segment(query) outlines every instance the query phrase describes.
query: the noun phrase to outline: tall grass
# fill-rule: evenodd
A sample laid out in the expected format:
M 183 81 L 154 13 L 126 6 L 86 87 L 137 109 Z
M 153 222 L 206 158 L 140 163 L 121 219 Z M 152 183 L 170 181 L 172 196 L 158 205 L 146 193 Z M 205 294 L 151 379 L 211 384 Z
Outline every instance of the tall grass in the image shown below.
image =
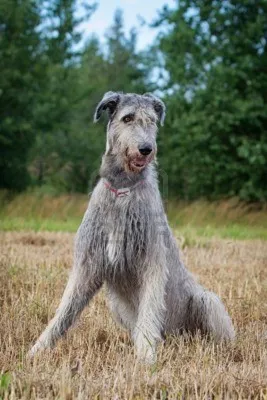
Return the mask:
M 210 202 L 203 200 L 189 203 L 170 200 L 164 204 L 171 224 L 178 236 L 179 234 L 192 237 L 210 237 L 244 239 L 267 239 L 267 204 L 246 204 L 238 202 L 236 199 Z M 7 192 L 0 192 L 0 230 L 4 230 L 63 231 L 75 232 L 80 224 L 83 215 L 86 209 L 89 199 L 87 195 L 73 194 L 56 195 L 35 193 L 23 193 L 19 195 L 13 195 Z

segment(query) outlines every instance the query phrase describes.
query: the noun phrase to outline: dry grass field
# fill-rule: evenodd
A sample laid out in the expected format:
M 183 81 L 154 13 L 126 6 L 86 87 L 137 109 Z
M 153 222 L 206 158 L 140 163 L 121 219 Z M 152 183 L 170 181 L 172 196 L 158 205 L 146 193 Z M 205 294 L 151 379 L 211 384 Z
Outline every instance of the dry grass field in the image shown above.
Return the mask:
M 267 242 L 259 239 L 251 240 L 207 239 L 200 241 L 182 241 L 183 258 L 190 269 L 206 287 L 215 291 L 222 297 L 233 319 L 238 338 L 232 344 L 216 346 L 202 338 L 170 337 L 158 349 L 158 363 L 152 367 L 140 365 L 136 360 L 132 343 L 127 333 L 115 325 L 106 305 L 104 291 L 99 293 L 82 315 L 76 327 L 69 332 L 65 340 L 61 340 L 55 349 L 41 354 L 32 360 L 26 358 L 27 351 L 54 313 L 63 291 L 72 262 L 73 234 L 52 232 L 1 232 L 0 240 L 0 399 L 139 399 L 267 399 Z

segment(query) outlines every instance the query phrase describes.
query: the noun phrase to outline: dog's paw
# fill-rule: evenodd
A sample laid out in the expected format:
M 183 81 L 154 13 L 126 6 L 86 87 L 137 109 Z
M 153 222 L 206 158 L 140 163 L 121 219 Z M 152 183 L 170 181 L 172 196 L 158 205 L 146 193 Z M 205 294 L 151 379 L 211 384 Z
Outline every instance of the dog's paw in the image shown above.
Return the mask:
M 153 365 L 156 364 L 157 360 L 156 352 L 150 352 L 148 351 L 143 354 L 139 354 L 138 356 L 138 360 L 142 363 L 149 365 Z
M 138 348 L 137 349 L 137 357 L 139 361 L 143 363 L 148 365 L 152 365 L 156 363 L 157 360 L 156 349 L 154 346 L 148 345 L 144 345 Z
M 44 350 L 46 347 L 43 342 L 37 341 L 28 352 L 27 355 L 30 358 L 32 358 L 34 355 L 42 350 Z

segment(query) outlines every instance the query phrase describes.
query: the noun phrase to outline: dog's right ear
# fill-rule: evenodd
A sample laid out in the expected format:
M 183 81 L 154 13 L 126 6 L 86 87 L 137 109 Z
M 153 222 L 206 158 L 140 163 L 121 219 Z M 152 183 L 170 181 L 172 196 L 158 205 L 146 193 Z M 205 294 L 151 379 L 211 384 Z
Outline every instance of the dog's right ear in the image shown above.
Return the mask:
M 97 107 L 94 116 L 94 122 L 97 122 L 101 116 L 102 112 L 106 110 L 108 110 L 109 116 L 110 118 L 114 113 L 120 100 L 120 98 L 121 94 L 116 92 L 108 91 L 110 92 L 106 92 L 103 98 Z

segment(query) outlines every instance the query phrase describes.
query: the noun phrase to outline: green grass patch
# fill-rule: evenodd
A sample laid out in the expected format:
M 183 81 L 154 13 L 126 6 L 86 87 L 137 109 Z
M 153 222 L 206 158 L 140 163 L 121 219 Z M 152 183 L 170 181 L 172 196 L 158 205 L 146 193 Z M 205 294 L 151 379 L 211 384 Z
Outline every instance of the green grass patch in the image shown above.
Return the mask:
M 171 224 L 177 237 L 182 236 L 191 243 L 191 242 L 200 238 L 206 239 L 219 238 L 240 240 L 251 239 L 258 239 L 267 240 L 267 229 L 263 227 L 258 227 L 248 226 L 240 224 L 233 224 L 217 226 L 205 225 L 201 226 L 188 224 L 179 226 L 174 226 Z
M 57 231 L 68 232 L 75 232 L 79 226 L 81 222 L 81 218 L 69 218 L 68 220 L 58 219 L 42 219 L 34 218 L 12 217 L 6 218 L 1 216 L 0 225 L 0 230 L 5 231 L 49 231 L 53 232 Z
M 11 377 L 10 373 L 6 372 L 7 373 L 1 373 L 0 376 L 0 400 L 4 399 L 3 400 L 8 398 L 7 395 L 9 391 L 9 387 L 11 383 Z
M 175 202 L 169 202 L 166 208 L 169 220 L 175 234 L 178 238 L 183 236 L 183 241 L 191 244 L 200 238 L 207 239 L 216 238 L 239 239 L 237 240 L 250 239 L 262 239 L 267 240 L 267 206 L 258 204 L 248 205 L 239 203 L 235 198 L 227 201 L 216 202 L 198 201 L 193 203 Z M 34 193 L 24 193 L 16 196 L 12 196 L 6 192 L 0 192 L 0 230 L 5 231 L 52 231 L 75 232 L 80 224 L 88 203 L 88 196 L 84 195 L 57 195 L 57 196 Z

